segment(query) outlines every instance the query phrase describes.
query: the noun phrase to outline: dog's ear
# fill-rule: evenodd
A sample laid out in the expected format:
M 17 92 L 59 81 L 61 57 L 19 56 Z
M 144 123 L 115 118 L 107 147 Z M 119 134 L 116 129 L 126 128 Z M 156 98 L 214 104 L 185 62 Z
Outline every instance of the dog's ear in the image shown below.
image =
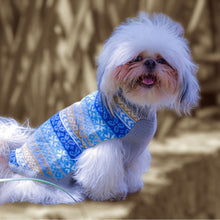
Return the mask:
M 198 105 L 199 97 L 199 86 L 198 81 L 196 77 L 196 73 L 198 69 L 198 65 L 197 67 L 193 62 L 191 62 L 187 65 L 185 66 L 183 74 L 182 75 L 181 73 L 182 77 L 180 84 L 180 90 L 177 97 L 176 102 L 176 110 L 180 115 L 182 111 L 185 114 L 190 114 L 190 110 L 197 106 Z

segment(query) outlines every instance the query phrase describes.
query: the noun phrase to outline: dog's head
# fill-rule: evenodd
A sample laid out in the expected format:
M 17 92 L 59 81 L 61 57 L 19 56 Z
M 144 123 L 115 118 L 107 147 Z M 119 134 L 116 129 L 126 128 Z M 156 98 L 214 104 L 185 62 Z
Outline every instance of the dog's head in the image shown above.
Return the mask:
M 126 23 L 119 26 L 105 44 L 98 61 L 98 69 L 97 78 L 98 88 L 106 97 L 109 105 L 113 104 L 114 98 L 120 91 L 125 99 L 133 105 L 159 107 L 163 106 L 175 109 L 178 113 L 182 112 L 189 113 L 190 109 L 197 105 L 199 86 L 196 78 L 197 66 L 193 63 L 187 43 L 183 36 L 183 29 L 180 24 L 173 21 L 168 17 L 162 14 L 154 15 L 142 14 L 138 17 L 130 20 Z

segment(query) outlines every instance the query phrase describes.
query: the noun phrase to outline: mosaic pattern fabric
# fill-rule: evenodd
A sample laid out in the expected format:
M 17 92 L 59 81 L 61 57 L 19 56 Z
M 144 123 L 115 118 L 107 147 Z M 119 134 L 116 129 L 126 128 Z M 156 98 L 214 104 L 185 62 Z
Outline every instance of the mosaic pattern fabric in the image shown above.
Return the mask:
M 40 126 L 30 137 L 28 141 L 20 148 L 11 151 L 9 164 L 11 169 L 16 172 L 26 176 L 35 177 L 53 180 L 57 182 L 62 181 L 62 179 L 75 170 L 77 157 L 86 149 L 94 146 L 101 142 L 116 138 L 121 138 L 125 136 L 139 119 L 119 98 L 117 101 L 117 108 L 113 117 L 106 108 L 101 103 L 100 92 L 94 92 L 78 102 L 64 109 L 57 113 Z

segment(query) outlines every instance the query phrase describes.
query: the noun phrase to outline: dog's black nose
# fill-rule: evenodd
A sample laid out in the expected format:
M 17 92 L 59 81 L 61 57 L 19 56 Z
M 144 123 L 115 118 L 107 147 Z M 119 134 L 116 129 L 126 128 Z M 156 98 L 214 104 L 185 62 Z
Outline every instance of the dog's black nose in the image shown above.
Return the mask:
M 153 59 L 149 59 L 144 62 L 146 63 L 144 63 L 148 70 L 153 70 L 155 68 L 156 64 L 156 63 Z

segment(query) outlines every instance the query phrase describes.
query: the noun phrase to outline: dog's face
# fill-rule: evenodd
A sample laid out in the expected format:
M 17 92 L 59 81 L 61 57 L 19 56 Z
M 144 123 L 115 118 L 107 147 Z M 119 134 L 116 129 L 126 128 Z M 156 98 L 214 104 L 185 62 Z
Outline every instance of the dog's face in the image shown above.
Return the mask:
M 113 70 L 112 74 L 114 83 L 116 88 L 121 88 L 123 92 L 123 96 L 132 103 L 137 104 L 142 106 L 148 104 L 153 104 L 162 103 L 166 104 L 170 100 L 175 98 L 179 89 L 178 76 L 177 70 L 173 67 L 159 54 L 150 54 L 146 52 L 148 51 L 143 51 L 131 60 L 125 64 L 119 66 Z
M 120 91 L 125 99 L 134 105 L 141 106 L 149 106 L 154 108 L 165 107 L 174 108 L 178 113 L 183 112 L 188 114 L 192 107 L 196 106 L 198 101 L 198 96 L 199 86 L 196 78 L 197 66 L 193 63 L 189 49 L 186 41 L 183 37 L 183 29 L 180 24 L 173 21 L 165 15 L 156 15 L 152 18 L 145 14 L 138 18 L 131 20 L 128 23 L 120 25 L 106 43 L 99 58 L 97 80 L 98 84 L 98 88 L 105 96 L 109 105 L 114 101 L 114 97 Z

